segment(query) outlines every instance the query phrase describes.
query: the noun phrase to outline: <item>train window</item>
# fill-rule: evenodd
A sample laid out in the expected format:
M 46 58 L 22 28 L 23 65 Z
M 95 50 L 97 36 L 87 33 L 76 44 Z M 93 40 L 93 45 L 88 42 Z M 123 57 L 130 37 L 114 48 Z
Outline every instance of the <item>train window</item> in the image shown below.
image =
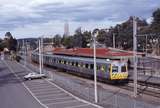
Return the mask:
M 112 70 L 113 74 L 114 72 L 118 72 L 118 66 L 112 66 Z
M 74 66 L 74 62 L 72 62 L 72 66 Z
M 64 62 L 62 59 L 61 61 L 62 65 Z
M 73 62 L 69 61 L 69 65 L 72 65 L 72 63 Z
M 81 63 L 81 67 L 85 66 L 83 65 L 85 64 Z
M 89 65 L 87 64 L 85 64 L 85 68 L 89 68 Z
M 101 71 L 104 72 L 105 72 L 106 68 L 103 64 L 100 68 Z
M 64 64 L 66 64 L 66 61 L 64 61 Z
M 125 65 L 121 67 L 121 72 L 126 72 L 126 66 Z
M 78 67 L 78 62 L 76 62 L 76 66 Z
M 94 65 L 92 63 L 90 66 L 90 69 L 93 69 L 94 67 Z
M 83 68 L 85 68 L 85 64 L 83 64 Z
M 100 70 L 100 66 L 97 66 L 97 70 Z

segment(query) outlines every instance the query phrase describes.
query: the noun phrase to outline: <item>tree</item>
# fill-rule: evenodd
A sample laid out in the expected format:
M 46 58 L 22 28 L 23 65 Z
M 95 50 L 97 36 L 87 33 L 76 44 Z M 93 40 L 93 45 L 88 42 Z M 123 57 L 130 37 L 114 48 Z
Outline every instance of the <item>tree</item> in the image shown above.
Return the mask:
M 61 39 L 62 39 L 60 35 L 58 34 L 56 34 L 53 39 L 53 40 L 55 47 L 60 47 L 61 45 Z
M 73 36 L 73 45 L 74 47 L 78 47 L 81 48 L 82 46 L 83 39 L 83 35 L 81 31 L 81 28 L 78 28 L 75 32 L 75 34 Z
M 88 47 L 88 45 L 91 41 L 91 31 L 86 31 L 82 33 L 82 48 L 84 48 Z
M 65 35 L 62 39 L 62 44 L 68 49 L 69 48 L 73 48 L 74 44 L 73 46 L 74 38 L 73 36 L 65 37 Z
M 13 37 L 11 33 L 10 32 L 6 32 L 4 42 L 5 46 L 10 50 L 16 51 L 17 47 L 17 40 L 14 38 Z
M 5 49 L 5 44 L 3 40 L 0 38 L 0 51 L 3 51 L 4 47 Z
M 97 41 L 102 44 L 106 43 L 105 42 L 106 36 L 107 36 L 106 32 L 102 29 L 101 31 L 100 29 L 97 37 Z
M 11 38 L 12 36 L 13 35 L 9 32 L 6 32 L 5 37 L 6 38 Z
M 153 12 L 152 17 L 153 17 L 153 21 L 151 25 L 151 28 L 152 32 L 156 33 L 154 32 L 159 33 L 160 33 L 160 8 L 157 9 L 157 10 Z

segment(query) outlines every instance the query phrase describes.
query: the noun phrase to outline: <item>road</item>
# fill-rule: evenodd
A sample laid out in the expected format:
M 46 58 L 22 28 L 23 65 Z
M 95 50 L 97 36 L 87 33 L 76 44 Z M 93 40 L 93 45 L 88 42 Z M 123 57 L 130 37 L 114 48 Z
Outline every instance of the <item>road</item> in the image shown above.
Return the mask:
M 5 64 L 4 62 L 0 61 L 0 107 L 3 108 L 43 108 L 31 95 L 25 88 L 22 83 L 9 69 Z M 20 74 L 20 71 L 19 72 Z M 18 72 L 17 73 L 18 75 Z

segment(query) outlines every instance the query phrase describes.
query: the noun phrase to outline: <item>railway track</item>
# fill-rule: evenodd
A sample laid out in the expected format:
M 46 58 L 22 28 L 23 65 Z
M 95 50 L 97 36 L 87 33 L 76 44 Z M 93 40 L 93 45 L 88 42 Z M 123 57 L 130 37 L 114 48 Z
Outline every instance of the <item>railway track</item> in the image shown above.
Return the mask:
M 137 88 L 138 86 L 137 90 L 138 88 L 138 95 L 144 95 L 142 94 L 149 95 L 155 97 L 160 98 L 160 86 L 156 85 L 155 87 L 154 83 L 152 86 L 152 84 L 148 84 L 145 82 L 138 82 Z M 125 89 L 128 90 L 133 91 L 134 87 L 134 84 L 129 82 L 129 83 L 124 86 L 120 86 L 121 89 Z

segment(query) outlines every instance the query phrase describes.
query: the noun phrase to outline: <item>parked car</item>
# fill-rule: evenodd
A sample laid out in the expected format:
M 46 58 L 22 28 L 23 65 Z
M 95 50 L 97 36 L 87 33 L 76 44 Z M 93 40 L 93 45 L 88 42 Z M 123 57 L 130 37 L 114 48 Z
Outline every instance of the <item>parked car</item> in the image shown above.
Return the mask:
M 43 74 L 39 74 L 34 72 L 32 73 L 30 73 L 24 76 L 24 79 L 27 80 L 38 79 L 47 77 L 46 76 L 46 75 L 42 73 Z

